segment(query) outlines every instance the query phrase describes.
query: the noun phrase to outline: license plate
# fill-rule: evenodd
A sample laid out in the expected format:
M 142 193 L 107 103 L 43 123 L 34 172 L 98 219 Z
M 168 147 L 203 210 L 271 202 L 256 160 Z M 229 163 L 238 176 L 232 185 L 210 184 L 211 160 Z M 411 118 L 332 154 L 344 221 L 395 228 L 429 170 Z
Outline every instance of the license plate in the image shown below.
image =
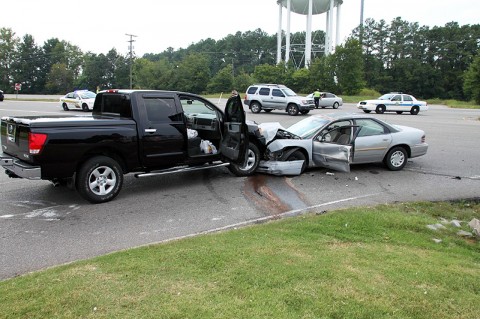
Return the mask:
M 8 123 L 7 127 L 7 131 L 8 141 L 11 142 L 15 142 L 16 140 L 16 125 L 14 124 Z

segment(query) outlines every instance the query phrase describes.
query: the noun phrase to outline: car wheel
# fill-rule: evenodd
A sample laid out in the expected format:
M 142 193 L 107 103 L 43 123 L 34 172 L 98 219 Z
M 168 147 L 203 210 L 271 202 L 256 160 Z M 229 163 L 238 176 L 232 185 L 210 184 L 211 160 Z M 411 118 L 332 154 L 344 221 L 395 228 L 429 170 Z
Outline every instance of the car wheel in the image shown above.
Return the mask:
M 333 109 L 338 109 L 339 105 L 339 103 L 335 102 L 333 105 Z
M 366 113 L 371 113 L 371 110 L 362 110 Z
M 63 103 L 62 106 L 64 111 L 69 111 L 69 109 L 66 103 Z
M 267 113 L 269 113 L 273 110 L 271 109 L 270 109 L 263 110 Z
M 374 111 L 378 114 L 383 114 L 385 111 L 385 106 L 383 105 L 379 105 L 376 107 L 376 111 Z
M 86 112 L 90 111 L 89 110 L 88 105 L 84 103 L 83 105 L 82 103 L 82 110 Z
M 385 163 L 389 170 L 396 171 L 403 169 L 407 162 L 408 156 L 406 150 L 402 147 L 398 146 L 391 149 L 387 154 L 384 160 Z
M 123 180 L 123 173 L 121 168 L 117 161 L 109 157 L 103 156 L 97 156 L 89 159 L 82 165 L 77 175 L 76 187 L 81 196 L 91 203 L 100 203 L 107 202 L 116 197 L 122 188 Z
M 396 111 L 397 114 L 402 114 L 404 112 L 402 111 Z
M 411 110 L 410 111 L 411 115 L 417 115 L 419 112 L 420 111 L 418 106 L 413 106 Z
M 307 161 L 305 156 L 304 153 L 299 150 L 297 150 L 295 151 L 286 157 L 285 161 L 291 161 L 302 160 L 304 161 L 302 166 L 300 174 L 302 174 L 305 170 L 307 165 Z
M 228 167 L 231 172 L 237 176 L 248 176 L 253 174 L 257 169 L 260 162 L 260 152 L 257 146 L 253 143 L 249 143 L 249 145 L 247 153 L 247 157 L 245 165 L 241 166 L 237 164 L 231 163 Z
M 260 113 L 261 109 L 262 110 L 261 106 L 258 102 L 254 102 L 252 103 L 250 108 L 252 113 Z
M 297 105 L 293 104 L 291 104 L 287 106 L 287 110 L 288 114 L 292 116 L 296 116 L 297 115 L 299 111 Z

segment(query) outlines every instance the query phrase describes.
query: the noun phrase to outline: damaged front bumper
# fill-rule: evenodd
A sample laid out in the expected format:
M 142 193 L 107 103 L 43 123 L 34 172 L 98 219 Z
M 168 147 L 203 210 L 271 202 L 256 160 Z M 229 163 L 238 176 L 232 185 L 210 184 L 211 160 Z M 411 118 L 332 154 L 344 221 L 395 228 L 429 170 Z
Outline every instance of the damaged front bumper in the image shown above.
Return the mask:
M 265 173 L 279 176 L 288 175 L 300 175 L 302 170 L 302 166 L 304 165 L 304 160 L 297 160 L 295 161 L 260 161 L 259 165 L 257 169 L 257 172 Z

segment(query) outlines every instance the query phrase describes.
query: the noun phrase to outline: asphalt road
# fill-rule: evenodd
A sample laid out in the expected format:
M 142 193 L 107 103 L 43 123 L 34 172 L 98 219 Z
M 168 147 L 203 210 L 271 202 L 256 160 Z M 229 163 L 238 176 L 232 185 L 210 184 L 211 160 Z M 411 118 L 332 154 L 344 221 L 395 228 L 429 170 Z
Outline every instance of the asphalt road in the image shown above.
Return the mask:
M 478 145 L 480 134 L 480 110 L 451 109 L 434 105 L 427 111 L 416 116 L 391 114 L 373 115 L 389 122 L 421 128 L 426 132 L 429 149 L 427 155 L 410 160 L 405 169 L 398 172 L 391 172 L 381 165 L 354 165 L 350 173 L 342 173 L 321 169 L 309 170 L 301 176 L 290 178 L 261 175 L 245 178 L 233 177 L 226 168 L 138 179 L 130 175 L 126 176 L 124 188 L 113 202 L 97 205 L 87 203 L 74 191 L 64 188 L 55 188 L 49 182 L 12 179 L 0 173 L 0 280 L 44 268 L 129 248 L 231 227 L 235 227 L 261 220 L 305 212 L 319 212 L 350 206 L 366 206 L 392 202 L 425 200 L 430 201 L 480 197 L 480 149 Z M 65 114 L 58 103 L 44 102 L 26 102 L 6 100 L 0 103 L 0 115 L 20 115 Z M 278 122 L 287 127 L 305 116 L 292 117 L 282 112 L 253 114 L 247 111 L 247 119 L 263 122 Z M 311 113 L 350 111 L 357 112 L 353 104 L 347 104 L 337 110 L 321 109 Z M 85 115 L 79 111 L 72 111 L 67 114 Z M 223 106 L 225 100 L 213 100 Z

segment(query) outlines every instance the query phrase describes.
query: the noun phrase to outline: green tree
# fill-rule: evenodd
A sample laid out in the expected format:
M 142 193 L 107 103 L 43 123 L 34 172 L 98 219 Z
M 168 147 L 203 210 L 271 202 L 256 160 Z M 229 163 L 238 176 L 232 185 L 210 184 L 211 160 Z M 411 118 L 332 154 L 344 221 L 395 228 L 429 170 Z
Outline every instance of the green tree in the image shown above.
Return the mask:
M 212 78 L 209 82 L 207 88 L 207 92 L 211 93 L 220 92 L 227 92 L 231 91 L 234 87 L 234 77 L 232 73 L 232 65 L 228 65 L 222 69 L 216 74 Z
M 469 68 L 465 73 L 464 78 L 463 87 L 465 94 L 469 99 L 474 99 L 475 103 L 480 105 L 480 55 L 477 55 L 473 61 Z
M 47 93 L 54 94 L 61 94 L 70 91 L 73 86 L 74 75 L 73 71 L 67 68 L 66 64 L 62 63 L 55 63 L 51 68 L 51 70 L 47 77 L 47 81 L 46 86 Z
M 36 45 L 32 36 L 27 34 L 23 38 L 17 45 L 17 57 L 15 61 L 12 65 L 12 67 L 14 82 L 22 84 L 22 93 L 39 93 L 43 87 L 39 87 L 38 79 L 40 74 L 38 65 L 42 54 L 41 48 Z
M 209 60 L 206 54 L 191 53 L 184 58 L 175 70 L 174 73 L 175 83 L 178 90 L 180 90 L 199 94 L 205 91 L 210 77 Z
M 14 81 L 12 72 L 14 64 L 17 58 L 17 53 L 16 49 L 19 42 L 19 40 L 11 29 L 7 28 L 1 28 L 0 31 L 0 85 L 5 92 L 13 92 Z
M 336 67 L 336 77 L 339 89 L 339 93 L 350 95 L 356 94 L 364 87 L 365 83 L 363 77 L 363 61 L 362 50 L 359 41 L 353 38 L 349 38 L 343 47 L 343 45 L 337 47 L 333 56 Z

